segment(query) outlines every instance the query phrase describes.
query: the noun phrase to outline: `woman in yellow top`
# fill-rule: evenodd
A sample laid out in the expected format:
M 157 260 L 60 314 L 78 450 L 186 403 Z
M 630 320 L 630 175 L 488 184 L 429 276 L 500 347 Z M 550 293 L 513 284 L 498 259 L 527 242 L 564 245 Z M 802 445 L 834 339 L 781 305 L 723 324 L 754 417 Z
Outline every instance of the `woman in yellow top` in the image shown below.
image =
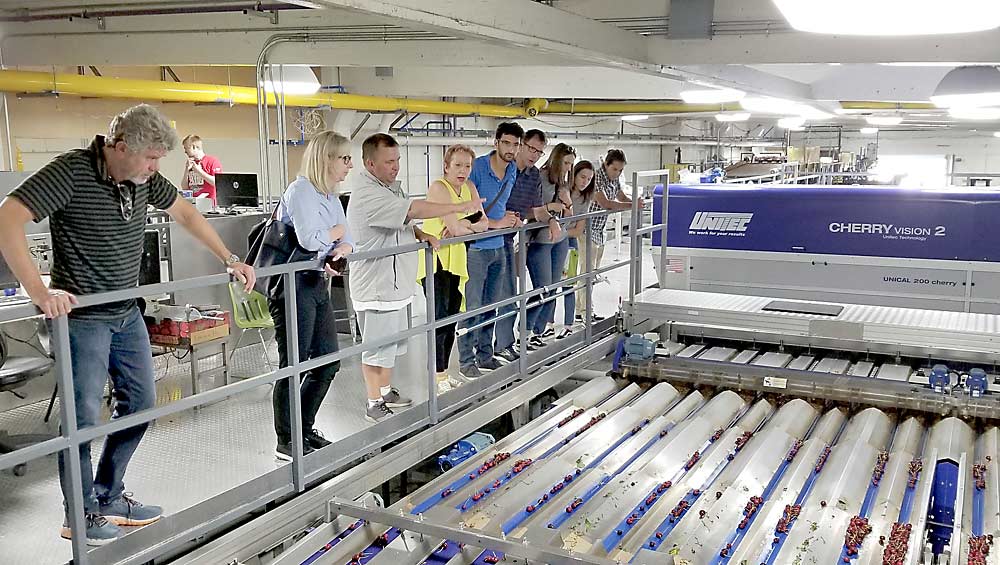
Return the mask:
M 434 281 L 435 305 L 435 319 L 442 319 L 456 314 L 463 310 L 465 285 L 469 277 L 467 266 L 465 244 L 444 245 L 436 254 Z M 448 148 L 444 157 L 444 177 L 430 184 L 427 197 L 428 202 L 454 203 L 479 201 L 480 197 L 474 184 L 468 179 L 476 153 L 467 145 L 453 145 Z M 480 204 L 480 210 L 471 216 L 461 218 L 456 214 L 425 220 L 421 230 L 440 239 L 484 232 L 490 227 Z M 456 335 L 455 323 L 436 329 L 436 368 L 439 393 L 447 392 L 459 384 L 448 376 L 447 371 Z M 418 280 L 425 279 L 425 262 L 422 255 L 418 265 Z

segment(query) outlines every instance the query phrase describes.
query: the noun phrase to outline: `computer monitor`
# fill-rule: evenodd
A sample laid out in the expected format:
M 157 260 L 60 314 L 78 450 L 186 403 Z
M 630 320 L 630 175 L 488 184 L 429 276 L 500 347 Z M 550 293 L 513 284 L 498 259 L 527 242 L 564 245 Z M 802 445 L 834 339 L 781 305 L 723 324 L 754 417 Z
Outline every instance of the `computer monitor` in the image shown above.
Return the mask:
M 215 177 L 217 203 L 218 207 L 228 208 L 238 206 L 255 208 L 260 206 L 259 199 L 257 175 L 253 173 L 217 173 Z
M 6 262 L 0 253 L 0 290 L 20 287 L 19 282 Z
M 143 249 L 140 274 L 138 283 L 142 286 L 161 283 L 160 231 L 155 230 L 149 230 L 144 232 Z

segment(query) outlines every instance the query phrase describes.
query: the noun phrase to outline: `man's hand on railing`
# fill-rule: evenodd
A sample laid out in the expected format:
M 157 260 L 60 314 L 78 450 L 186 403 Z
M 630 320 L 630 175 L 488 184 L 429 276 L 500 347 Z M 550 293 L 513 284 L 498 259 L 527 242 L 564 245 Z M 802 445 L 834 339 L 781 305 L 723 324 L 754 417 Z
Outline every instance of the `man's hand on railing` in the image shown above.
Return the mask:
M 415 228 L 414 231 L 417 240 L 421 242 L 428 243 L 431 247 L 435 251 L 440 249 L 440 240 L 432 235 L 426 233 L 419 229 Z
M 43 288 L 37 291 L 28 293 L 33 303 L 44 313 L 46 318 L 52 319 L 60 316 L 67 315 L 78 302 L 77 298 L 73 294 L 57 289 Z
M 227 269 L 227 272 L 243 284 L 246 291 L 249 292 L 253 289 L 256 282 L 256 275 L 252 266 L 241 262 L 231 264 Z

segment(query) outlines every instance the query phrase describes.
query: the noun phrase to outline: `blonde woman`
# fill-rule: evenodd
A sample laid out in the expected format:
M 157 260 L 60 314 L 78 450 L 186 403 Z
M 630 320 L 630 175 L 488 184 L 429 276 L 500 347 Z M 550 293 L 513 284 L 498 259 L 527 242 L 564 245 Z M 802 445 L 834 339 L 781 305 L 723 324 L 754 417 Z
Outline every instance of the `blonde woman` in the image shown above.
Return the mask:
M 327 263 L 343 258 L 353 250 L 353 242 L 348 233 L 346 215 L 337 194 L 338 187 L 352 168 L 349 139 L 332 131 L 324 131 L 315 136 L 306 147 L 299 175 L 290 184 L 281 198 L 276 216 L 278 220 L 293 227 L 301 247 L 316 253 L 318 267 L 296 273 L 297 319 L 299 360 L 303 361 L 336 352 L 338 347 L 334 313 L 330 300 L 330 275 L 337 275 Z M 300 391 L 302 403 L 303 449 L 306 454 L 330 444 L 314 426 L 316 415 L 341 363 L 335 362 L 302 374 Z M 289 400 L 291 380 L 275 385 L 273 396 L 274 424 L 277 437 L 276 457 L 283 460 L 291 460 L 292 446 Z M 287 325 L 283 296 L 269 296 L 269 310 L 274 320 L 280 367 L 287 367 Z M 321 263 L 325 259 L 333 260 Z
M 434 291 L 435 295 L 435 319 L 442 319 L 456 314 L 464 309 L 465 284 L 469 277 L 465 244 L 453 244 L 441 248 L 435 255 Z M 465 202 L 479 202 L 480 198 L 476 187 L 469 179 L 475 154 L 471 148 L 465 145 L 453 145 L 447 149 L 444 158 L 444 176 L 433 182 L 428 189 L 428 201 L 455 204 Z M 484 232 L 489 228 L 489 221 L 481 209 L 474 214 L 462 217 L 455 213 L 426 220 L 422 229 L 426 233 L 442 239 Z M 436 329 L 436 367 L 439 392 L 446 392 L 458 385 L 458 381 L 449 377 L 447 371 L 456 336 L 455 323 Z M 418 280 L 425 278 L 423 258 L 418 264 Z

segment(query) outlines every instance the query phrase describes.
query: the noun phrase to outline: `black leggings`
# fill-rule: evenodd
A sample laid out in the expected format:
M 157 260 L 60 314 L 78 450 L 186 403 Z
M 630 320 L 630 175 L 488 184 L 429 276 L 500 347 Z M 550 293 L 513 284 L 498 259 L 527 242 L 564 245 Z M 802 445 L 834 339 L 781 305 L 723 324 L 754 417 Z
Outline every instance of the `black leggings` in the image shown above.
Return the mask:
M 460 312 L 463 297 L 459 288 L 461 277 L 443 269 L 438 259 L 438 270 L 434 273 L 435 319 L 439 320 L 456 314 Z M 448 369 L 450 359 L 456 336 L 456 327 L 454 323 L 436 329 L 436 371 L 441 374 Z
M 296 273 L 297 326 L 298 334 L 299 360 L 303 361 L 339 351 L 334 312 L 330 300 L 329 281 L 321 272 L 307 271 Z M 304 434 L 313 429 L 316 415 L 340 366 L 339 360 L 302 374 L 300 393 L 302 401 L 302 423 Z M 289 397 L 291 389 L 291 379 L 276 383 L 272 396 L 275 431 L 279 443 L 290 443 L 291 431 Z M 269 310 L 275 323 L 276 340 L 278 344 L 279 368 L 288 367 L 287 348 L 287 330 L 283 298 L 269 300 Z

